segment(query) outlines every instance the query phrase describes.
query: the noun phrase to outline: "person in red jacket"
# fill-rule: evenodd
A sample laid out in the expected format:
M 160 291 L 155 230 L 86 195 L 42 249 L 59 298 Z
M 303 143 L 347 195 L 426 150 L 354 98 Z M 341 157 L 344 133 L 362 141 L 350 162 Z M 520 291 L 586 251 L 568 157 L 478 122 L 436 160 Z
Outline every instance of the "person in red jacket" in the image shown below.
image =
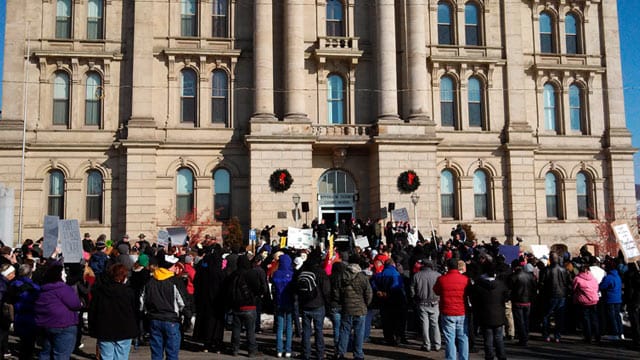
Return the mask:
M 468 338 L 467 329 L 465 325 L 465 303 L 467 300 L 470 283 L 470 279 L 459 272 L 457 264 L 457 259 L 451 258 L 446 263 L 448 270 L 446 274 L 439 277 L 434 286 L 434 291 L 440 298 L 439 305 L 441 316 L 442 333 L 446 341 L 446 360 L 454 360 L 456 359 L 465 360 L 469 359 Z

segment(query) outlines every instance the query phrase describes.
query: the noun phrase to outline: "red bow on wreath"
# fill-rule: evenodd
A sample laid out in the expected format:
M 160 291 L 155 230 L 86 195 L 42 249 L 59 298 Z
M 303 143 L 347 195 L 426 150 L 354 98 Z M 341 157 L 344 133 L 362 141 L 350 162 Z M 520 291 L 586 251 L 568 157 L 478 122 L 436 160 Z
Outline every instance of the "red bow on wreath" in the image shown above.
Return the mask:
M 408 175 L 407 182 L 409 185 L 413 185 L 414 179 L 417 176 L 412 172 L 408 172 L 407 177 Z
M 285 182 L 287 175 L 285 172 L 281 172 L 279 175 L 279 184 L 284 186 L 285 184 Z

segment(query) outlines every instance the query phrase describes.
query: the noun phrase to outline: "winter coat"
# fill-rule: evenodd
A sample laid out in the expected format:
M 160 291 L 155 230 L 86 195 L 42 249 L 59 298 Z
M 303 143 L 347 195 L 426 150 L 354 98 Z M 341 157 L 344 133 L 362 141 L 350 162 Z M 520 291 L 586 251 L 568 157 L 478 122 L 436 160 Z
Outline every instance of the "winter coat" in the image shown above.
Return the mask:
M 608 271 L 607 275 L 605 276 L 600 284 L 599 288 L 603 293 L 603 298 L 607 304 L 617 304 L 622 303 L 622 284 L 621 279 L 617 270 L 613 269 Z
M 288 255 L 284 254 L 279 257 L 278 269 L 274 273 L 271 280 L 272 284 L 273 301 L 277 311 L 293 311 L 294 305 L 294 294 L 295 292 L 293 288 L 294 283 L 292 283 L 294 276 L 294 271 L 291 258 Z
M 41 289 L 39 285 L 35 283 L 29 278 L 20 277 L 15 279 L 10 285 L 9 293 L 10 293 L 8 301 L 12 302 L 14 309 L 14 330 L 19 337 L 33 335 L 36 329 L 35 316 L 35 303 L 40 293 Z
M 329 303 L 330 298 L 331 286 L 329 278 L 323 269 L 321 269 L 319 263 L 312 262 L 309 258 L 303 265 L 301 269 L 303 271 L 310 271 L 314 273 L 316 278 L 317 294 L 315 298 L 307 301 L 301 301 L 299 305 L 301 309 L 310 310 L 325 307 L 325 305 Z M 296 290 L 298 287 L 296 278 L 296 280 Z
M 624 283 L 625 287 L 624 298 L 625 302 L 629 307 L 636 308 L 640 307 L 640 272 L 634 269 L 627 270 L 624 276 Z
M 434 305 L 439 302 L 439 296 L 435 294 L 433 288 L 441 274 L 425 266 L 413 276 L 411 284 L 411 296 L 415 303 L 419 305 L 422 304 Z
M 599 297 L 598 293 L 599 289 L 597 280 L 593 276 L 590 272 L 581 272 L 574 278 L 573 283 L 573 296 L 574 302 L 580 305 L 585 306 L 590 306 L 595 305 L 599 302 Z
M 245 302 L 241 304 L 228 303 L 227 305 L 233 310 L 249 310 L 256 309 L 257 302 L 258 297 L 262 297 L 266 293 L 268 297 L 268 286 L 266 283 L 266 275 L 257 268 L 252 268 L 249 259 L 244 255 L 237 257 L 237 265 L 236 269 L 227 279 L 224 286 L 228 294 L 231 294 L 232 286 L 238 283 L 235 278 L 242 276 L 247 285 L 250 290 L 252 295 L 250 299 L 245 299 Z
M 102 251 L 96 251 L 91 257 L 89 261 L 89 265 L 93 271 L 97 278 L 98 277 L 105 272 L 107 267 L 108 261 L 108 255 Z
M 139 335 L 137 320 L 137 306 L 138 302 L 133 289 L 123 284 L 107 279 L 107 280 L 96 284 L 91 291 L 92 297 L 88 313 L 88 323 L 91 336 L 96 338 L 101 341 L 117 341 L 134 338 Z
M 366 275 L 361 270 L 358 264 L 349 264 L 343 272 L 340 282 L 340 287 L 332 290 L 335 294 L 334 296 L 338 298 L 341 305 L 341 313 L 345 315 L 359 316 L 363 316 L 367 314 L 367 308 L 373 297 L 373 292 Z
M 134 263 L 134 262 L 130 255 L 129 254 L 129 247 L 125 244 L 120 244 L 117 249 L 120 254 L 116 259 L 116 263 L 119 263 L 124 265 L 130 272 L 133 267 Z
M 519 269 L 508 277 L 508 286 L 510 290 L 511 300 L 513 304 L 529 304 L 536 298 L 536 284 L 535 279 L 532 274 L 521 269 Z
M 567 270 L 557 264 L 555 264 L 545 270 L 542 275 L 540 282 L 543 291 L 543 295 L 549 298 L 563 298 L 570 294 L 571 282 L 570 276 Z
M 474 319 L 480 326 L 493 328 L 504 325 L 506 320 L 505 311 L 505 302 L 509 300 L 509 291 L 505 283 L 501 280 L 494 277 L 488 277 L 482 276 L 471 288 L 471 296 L 474 312 Z
M 374 275 L 372 279 L 372 286 L 373 290 L 380 299 L 383 306 L 406 306 L 407 303 L 403 277 L 398 271 L 395 266 L 389 264 L 385 266 L 383 271 Z
M 456 269 L 451 269 L 446 274 L 439 277 L 434 287 L 434 293 L 440 296 L 439 308 L 442 314 L 448 316 L 465 316 L 465 303 L 470 282 L 469 278 L 463 275 Z
M 38 327 L 47 328 L 64 328 L 76 325 L 78 324 L 78 312 L 82 307 L 81 302 L 76 292 L 69 286 L 60 280 L 59 282 L 44 284 L 41 288 L 41 292 L 35 303 L 35 322 Z
M 329 303 L 330 308 L 335 309 L 341 309 L 342 304 L 340 296 L 341 283 L 343 274 L 346 269 L 346 264 L 343 262 L 336 262 L 332 264 L 330 279 L 331 287 L 330 305 Z
M 171 322 L 180 322 L 180 312 L 185 307 L 185 302 L 182 293 L 178 288 L 179 284 L 179 280 L 175 278 L 174 273 L 164 268 L 157 268 L 149 281 L 145 286 L 141 298 L 141 303 L 144 311 L 149 319 Z

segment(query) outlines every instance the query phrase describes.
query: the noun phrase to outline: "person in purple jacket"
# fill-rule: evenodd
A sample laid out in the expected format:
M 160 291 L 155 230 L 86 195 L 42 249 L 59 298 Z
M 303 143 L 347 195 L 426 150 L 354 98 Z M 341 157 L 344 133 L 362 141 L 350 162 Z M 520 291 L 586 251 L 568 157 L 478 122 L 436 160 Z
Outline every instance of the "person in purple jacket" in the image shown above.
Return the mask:
M 62 280 L 63 266 L 59 263 L 54 263 L 45 271 L 42 283 L 41 292 L 35 303 L 35 322 L 42 337 L 42 349 L 39 355 L 39 360 L 52 359 L 69 359 L 74 349 L 76 340 L 78 319 L 78 312 L 81 308 L 81 301 L 73 289 Z

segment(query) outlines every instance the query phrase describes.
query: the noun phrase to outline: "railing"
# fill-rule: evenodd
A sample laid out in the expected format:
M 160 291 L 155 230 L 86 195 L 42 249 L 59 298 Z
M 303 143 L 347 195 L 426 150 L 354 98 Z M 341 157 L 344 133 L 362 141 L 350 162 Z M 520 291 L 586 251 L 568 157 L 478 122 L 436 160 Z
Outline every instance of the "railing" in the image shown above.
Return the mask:
M 314 125 L 312 128 L 313 134 L 318 137 L 369 137 L 377 135 L 377 128 L 375 125 L 367 124 L 360 125 Z
M 319 37 L 319 49 L 322 50 L 330 49 L 343 50 L 358 50 L 358 38 L 354 37 L 340 37 L 333 36 L 329 37 Z

